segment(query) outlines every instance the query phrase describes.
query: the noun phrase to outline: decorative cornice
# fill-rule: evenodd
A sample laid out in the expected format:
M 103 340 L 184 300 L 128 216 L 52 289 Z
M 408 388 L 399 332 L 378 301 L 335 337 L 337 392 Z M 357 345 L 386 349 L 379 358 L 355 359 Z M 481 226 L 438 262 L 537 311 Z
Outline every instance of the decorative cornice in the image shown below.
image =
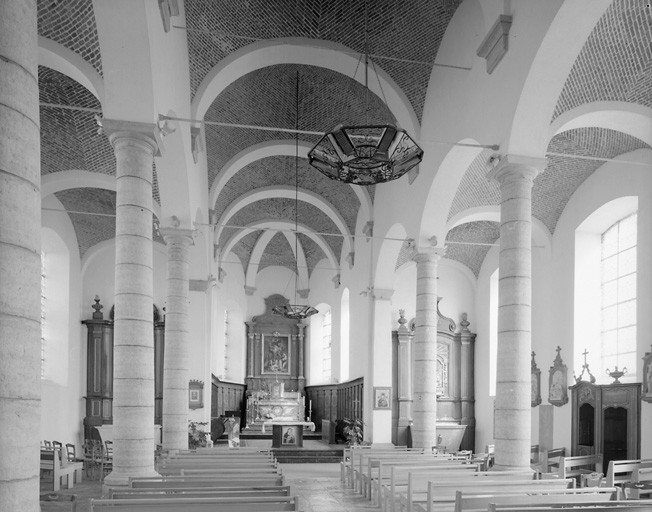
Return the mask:
M 497 165 L 487 174 L 487 179 L 495 181 L 501 185 L 513 179 L 525 178 L 532 180 L 541 172 L 544 170 L 547 164 L 547 159 L 517 155 L 508 155 L 499 156 Z
M 257 288 L 249 286 L 244 286 L 245 294 L 248 296 L 253 296 Z
M 508 51 L 509 32 L 512 24 L 512 17 L 507 15 L 501 14 L 488 33 L 480 45 L 477 51 L 478 56 L 486 59 L 487 73 L 491 74 L 492 72 Z

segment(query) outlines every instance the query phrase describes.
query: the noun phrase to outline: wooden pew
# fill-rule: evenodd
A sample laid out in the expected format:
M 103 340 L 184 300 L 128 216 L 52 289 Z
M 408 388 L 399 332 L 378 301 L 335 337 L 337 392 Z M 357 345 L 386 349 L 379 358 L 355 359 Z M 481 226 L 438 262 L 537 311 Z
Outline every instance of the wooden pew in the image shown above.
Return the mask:
M 187 512 L 257 512 L 280 511 L 299 511 L 298 496 L 281 496 L 279 497 L 231 497 L 227 498 L 217 497 L 188 498 L 180 497 L 162 497 L 143 499 L 90 499 L 90 512 L 145 512 L 149 511 L 176 512 L 180 511 Z
M 618 512 L 630 510 L 638 512 L 652 512 L 652 500 L 628 501 L 621 501 L 584 503 L 559 503 L 547 506 L 534 503 L 508 504 L 490 504 L 487 510 L 490 512 L 531 512 L 558 511 L 561 507 L 565 510 L 569 510 L 593 512 Z
M 603 454 L 592 454 L 594 455 L 562 457 L 560 461 L 559 472 L 559 478 L 563 479 L 568 478 L 576 478 L 578 481 L 580 476 L 595 473 L 603 473 Z
M 344 450 L 342 463 L 341 464 L 341 478 L 343 485 L 354 489 L 355 485 L 353 473 L 356 466 L 356 462 L 361 454 L 368 453 L 382 454 L 383 453 L 396 453 L 400 452 L 415 453 L 425 453 L 423 448 L 410 449 L 409 448 L 401 446 L 389 448 L 374 448 L 370 446 L 363 446 L 359 447 L 352 447 Z
M 473 472 L 478 472 L 481 468 L 481 463 L 471 464 L 464 460 L 444 460 L 403 461 L 377 461 L 379 464 L 369 467 L 371 488 L 369 496 L 372 502 L 380 506 L 383 492 L 383 486 L 391 487 L 393 468 L 409 468 L 412 470 L 427 470 L 431 469 L 440 471 L 455 470 L 460 469 Z M 407 485 L 407 473 L 405 473 L 405 481 Z M 374 458 L 369 461 L 374 463 Z
M 368 468 L 370 459 L 390 461 L 391 460 L 397 461 L 402 460 L 406 461 L 427 460 L 431 461 L 438 460 L 449 460 L 451 456 L 433 453 L 411 452 L 400 453 L 364 453 L 360 454 L 353 469 L 354 489 L 366 496 L 369 488 L 368 482 L 366 476 L 365 469 Z
M 158 466 L 157 471 L 163 476 L 199 474 L 203 472 L 214 474 L 239 474 L 243 475 L 254 474 L 276 474 L 280 473 L 280 467 L 262 467 L 258 465 L 250 466 L 211 465 L 199 465 L 187 464 L 182 466 L 164 467 Z
M 562 458 L 566 456 L 566 450 L 564 446 L 560 448 L 555 448 L 547 450 L 543 450 L 540 455 L 540 461 L 539 465 L 541 473 L 554 473 L 558 474 L 559 470 L 560 463 Z
M 376 458 L 372 457 L 368 458 L 366 471 L 362 474 L 362 478 L 364 486 L 363 495 L 369 499 L 374 500 L 374 496 L 379 496 L 380 478 L 384 468 L 385 477 L 389 478 L 389 468 L 394 465 L 402 465 L 406 466 L 411 465 L 431 467 L 439 467 L 453 469 L 460 465 L 473 466 L 477 471 L 479 468 L 479 464 L 474 465 L 468 464 L 467 459 L 463 457 L 457 457 L 446 458 L 436 457 L 434 458 L 425 456 L 423 459 L 411 457 L 406 458 L 382 457 Z
M 436 498 L 440 492 L 446 492 L 454 498 L 454 491 L 458 488 L 477 487 L 483 485 L 492 485 L 496 483 L 503 486 L 507 482 L 511 483 L 516 482 L 523 484 L 530 482 L 536 482 L 533 471 L 523 472 L 503 472 L 489 471 L 483 472 L 458 474 L 451 472 L 441 473 L 434 475 L 418 472 L 409 472 L 408 477 L 408 485 L 404 492 L 400 490 L 395 500 L 395 512 L 399 512 L 403 510 L 411 511 L 416 503 L 427 503 L 430 498 Z
M 628 496 L 633 499 L 639 499 L 643 496 L 652 496 L 652 469 L 648 467 L 639 467 L 634 470 L 632 476 L 632 482 L 627 484 L 623 484 L 623 489 L 627 488 Z
M 443 468 L 440 466 L 404 466 L 400 465 L 390 467 L 390 479 L 389 484 L 384 483 L 381 487 L 380 506 L 383 512 L 395 511 L 399 509 L 399 503 L 402 496 L 407 495 L 409 487 L 414 487 L 415 479 L 421 478 L 424 482 L 423 486 L 427 489 L 427 481 L 434 478 L 451 479 L 475 478 L 487 473 L 479 472 L 477 465 L 459 465 L 452 469 L 447 467 Z
M 588 488 L 548 490 L 543 494 L 535 494 L 540 491 L 529 489 L 524 489 L 517 492 L 512 489 L 501 492 L 493 492 L 489 493 L 456 491 L 455 502 L 455 512 L 486 511 L 490 503 L 501 504 L 519 504 L 526 502 L 541 505 L 550 505 L 560 503 L 581 503 L 589 502 L 593 503 L 600 502 L 615 501 L 620 493 L 619 489 L 612 487 L 610 488 Z
M 633 472 L 638 468 L 652 468 L 652 459 L 638 459 L 634 460 L 613 460 L 609 462 L 607 473 L 605 477 L 605 485 L 610 486 L 618 485 L 623 483 L 632 481 Z
M 490 477 L 481 481 L 470 479 L 451 481 L 440 480 L 428 482 L 426 496 L 414 493 L 406 502 L 405 512 L 411 512 L 415 510 L 426 510 L 431 512 L 437 509 L 436 505 L 448 502 L 454 503 L 457 491 L 462 491 L 482 493 L 505 493 L 509 491 L 522 493 L 529 492 L 537 493 L 574 488 L 574 479 L 558 480 L 541 480 L 529 479 L 521 480 L 503 477 L 499 478 Z M 500 473 L 494 471 L 494 475 Z
M 172 498 L 181 497 L 236 497 L 291 496 L 290 486 L 248 487 L 197 487 L 193 488 L 175 487 L 170 487 L 155 489 L 132 489 L 126 489 L 122 488 L 116 489 L 110 488 L 108 499 L 143 499 L 161 497 L 168 497 Z
M 50 449 L 43 448 L 40 454 L 40 469 L 49 472 L 52 478 L 53 486 L 53 491 L 59 491 L 63 482 L 66 489 L 72 488 L 74 480 L 81 483 L 83 468 L 83 462 L 68 462 L 67 457 L 62 456 L 62 450 L 58 448 L 57 449 L 49 448 Z
M 129 482 L 129 487 L 134 488 L 154 488 L 177 487 L 223 487 L 246 486 L 281 486 L 285 485 L 285 480 L 283 475 L 275 474 L 269 474 L 261 475 L 255 474 L 245 475 L 230 475 L 226 474 L 219 477 L 211 476 L 169 476 L 146 478 L 131 478 Z

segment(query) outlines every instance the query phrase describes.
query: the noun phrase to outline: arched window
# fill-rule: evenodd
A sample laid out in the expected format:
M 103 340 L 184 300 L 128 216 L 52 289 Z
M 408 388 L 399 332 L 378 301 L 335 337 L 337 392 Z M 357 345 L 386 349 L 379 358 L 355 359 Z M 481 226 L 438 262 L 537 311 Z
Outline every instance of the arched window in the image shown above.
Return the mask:
M 635 213 L 617 222 L 602 233 L 601 242 L 601 368 L 613 370 L 617 365 L 619 369 L 627 368 L 626 380 L 634 380 L 636 376 L 636 340 L 637 318 L 636 314 L 637 298 L 636 280 L 637 274 L 637 214 Z
M 326 382 L 330 382 L 332 374 L 331 370 L 333 365 L 331 364 L 332 356 L 331 344 L 332 338 L 331 333 L 332 331 L 331 312 L 329 308 L 323 315 L 322 320 L 322 341 L 321 348 L 322 370 L 322 379 Z

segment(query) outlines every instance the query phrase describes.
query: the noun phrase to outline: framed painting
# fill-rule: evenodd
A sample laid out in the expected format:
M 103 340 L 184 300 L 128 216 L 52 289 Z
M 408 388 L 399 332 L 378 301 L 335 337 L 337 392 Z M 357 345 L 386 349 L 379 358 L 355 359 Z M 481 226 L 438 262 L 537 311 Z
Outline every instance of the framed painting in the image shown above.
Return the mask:
M 290 375 L 290 339 L 289 335 L 282 335 L 278 333 L 272 334 L 263 334 L 262 339 L 262 374 L 281 374 Z
M 652 403 L 652 351 L 650 352 L 646 352 L 643 358 L 644 363 L 643 368 L 643 377 L 642 400 L 648 402 Z
M 297 426 L 289 426 L 287 427 L 283 427 L 283 431 L 281 443 L 282 445 L 291 446 L 296 446 L 297 442 Z
M 555 406 L 562 406 L 568 402 L 567 366 L 563 362 L 560 356 L 561 348 L 558 346 L 556 350 L 557 354 L 552 366 L 550 367 L 549 374 L 549 387 L 548 402 Z
M 387 410 L 391 409 L 391 387 L 373 387 L 373 399 L 374 409 L 379 410 L 387 409 Z
M 194 409 L 203 408 L 203 382 L 198 380 L 191 380 L 189 383 L 189 408 Z

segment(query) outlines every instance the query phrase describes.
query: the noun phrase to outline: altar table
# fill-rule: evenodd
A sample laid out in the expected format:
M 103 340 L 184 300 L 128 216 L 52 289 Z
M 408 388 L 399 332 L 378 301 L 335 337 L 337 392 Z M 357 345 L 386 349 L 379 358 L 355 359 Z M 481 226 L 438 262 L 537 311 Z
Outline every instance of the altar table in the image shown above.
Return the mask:
M 272 444 L 272 448 L 280 448 L 303 447 L 303 428 L 308 427 L 312 431 L 316 430 L 314 422 L 290 421 L 265 421 L 262 425 L 262 431 L 264 434 L 266 426 L 271 425 L 273 429 Z

